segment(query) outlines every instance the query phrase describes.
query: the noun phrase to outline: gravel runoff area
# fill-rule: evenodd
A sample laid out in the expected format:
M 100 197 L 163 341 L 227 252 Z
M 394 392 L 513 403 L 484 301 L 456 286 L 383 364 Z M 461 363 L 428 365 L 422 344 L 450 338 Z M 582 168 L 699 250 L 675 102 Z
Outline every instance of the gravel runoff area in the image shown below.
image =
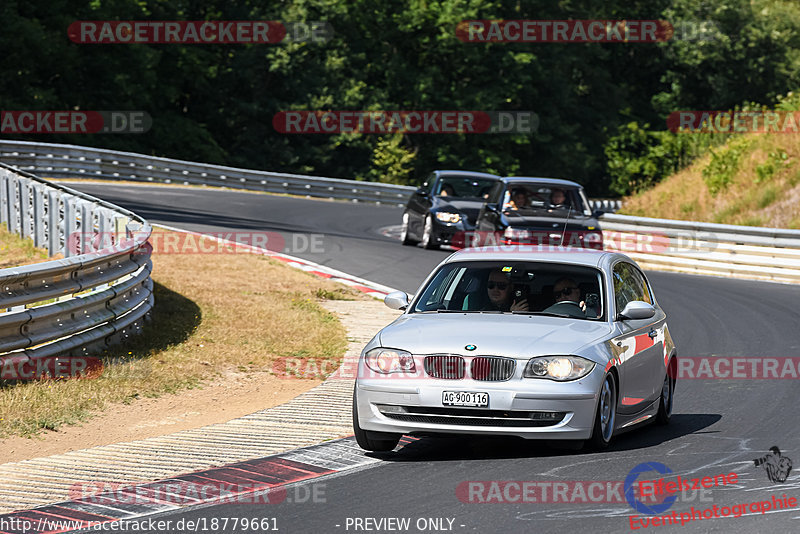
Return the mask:
M 226 422 L 141 440 L 119 443 L 0 465 L 0 513 L 36 507 L 73 498 L 71 492 L 80 484 L 103 482 L 112 483 L 142 483 L 287 451 L 352 434 L 351 418 L 352 378 L 340 378 L 333 376 L 315 388 L 284 404 Z M 366 301 L 328 301 L 323 305 L 338 316 L 347 330 L 348 344 L 344 364 L 350 365 L 374 334 L 400 314 L 377 300 Z

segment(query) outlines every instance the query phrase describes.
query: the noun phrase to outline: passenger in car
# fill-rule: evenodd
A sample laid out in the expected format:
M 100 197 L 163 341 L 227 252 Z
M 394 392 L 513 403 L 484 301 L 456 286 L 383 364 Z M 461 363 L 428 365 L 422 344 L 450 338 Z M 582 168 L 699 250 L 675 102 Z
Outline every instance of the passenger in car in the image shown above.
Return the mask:
M 580 300 L 581 294 L 579 286 L 573 279 L 567 277 L 563 277 L 554 282 L 553 291 L 556 303 L 542 311 L 549 313 L 566 314 L 575 317 L 597 318 L 597 312 L 592 308 L 587 308 L 586 303 Z
M 455 196 L 455 191 L 451 184 L 447 184 L 446 183 L 442 185 L 441 190 L 439 196 Z
M 550 197 L 550 202 L 553 207 L 567 207 L 567 199 L 564 189 L 556 188 L 552 189 Z
M 484 309 L 489 310 L 512 311 L 528 311 L 528 305 L 526 297 L 518 300 L 514 299 L 513 287 L 508 274 L 499 269 L 496 269 L 490 272 L 487 283 L 487 290 L 489 301 Z

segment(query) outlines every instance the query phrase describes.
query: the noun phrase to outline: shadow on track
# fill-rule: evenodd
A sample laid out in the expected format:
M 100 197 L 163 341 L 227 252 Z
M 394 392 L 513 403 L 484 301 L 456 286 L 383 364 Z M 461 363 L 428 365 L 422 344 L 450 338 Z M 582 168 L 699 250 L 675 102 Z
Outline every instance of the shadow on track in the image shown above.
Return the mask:
M 607 453 L 653 447 L 668 441 L 698 432 L 711 426 L 723 417 L 718 414 L 674 414 L 669 425 L 665 426 L 648 425 L 615 437 L 610 447 L 603 451 L 594 451 L 588 448 L 574 450 L 575 445 L 541 440 L 528 440 L 510 437 L 477 437 L 471 436 L 423 437 L 404 446 L 395 452 L 389 453 L 367 453 L 367 455 L 389 462 L 428 462 L 525 458 L 571 456 Z

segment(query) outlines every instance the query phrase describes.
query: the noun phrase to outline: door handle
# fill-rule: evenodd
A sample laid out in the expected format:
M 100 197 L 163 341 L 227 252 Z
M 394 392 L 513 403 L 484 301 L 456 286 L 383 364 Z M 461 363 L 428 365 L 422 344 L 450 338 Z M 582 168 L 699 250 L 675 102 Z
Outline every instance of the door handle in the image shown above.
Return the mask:
M 652 329 L 648 334 L 648 335 L 650 338 L 654 338 L 657 337 L 658 333 L 655 329 Z

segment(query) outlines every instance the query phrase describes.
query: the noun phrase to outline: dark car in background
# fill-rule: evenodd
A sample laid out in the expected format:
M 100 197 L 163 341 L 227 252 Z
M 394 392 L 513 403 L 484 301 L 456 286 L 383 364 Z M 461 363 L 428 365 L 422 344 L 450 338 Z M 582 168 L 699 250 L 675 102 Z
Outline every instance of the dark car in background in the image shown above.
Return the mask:
M 466 242 L 466 246 L 531 244 L 536 245 L 562 246 L 603 250 L 603 238 L 597 219 L 603 212 L 593 212 L 580 184 L 568 180 L 549 178 L 519 177 L 503 177 L 492 189 L 477 218 L 474 231 Z
M 436 248 L 444 244 L 452 244 L 454 236 L 462 241 L 464 233 L 474 230 L 476 219 L 482 207 L 495 187 L 499 183 L 500 177 L 495 175 L 477 172 L 448 170 L 438 170 L 431 173 L 424 184 L 416 190 L 409 200 L 403 215 L 401 239 L 403 245 L 414 245 L 420 242 L 424 248 Z

